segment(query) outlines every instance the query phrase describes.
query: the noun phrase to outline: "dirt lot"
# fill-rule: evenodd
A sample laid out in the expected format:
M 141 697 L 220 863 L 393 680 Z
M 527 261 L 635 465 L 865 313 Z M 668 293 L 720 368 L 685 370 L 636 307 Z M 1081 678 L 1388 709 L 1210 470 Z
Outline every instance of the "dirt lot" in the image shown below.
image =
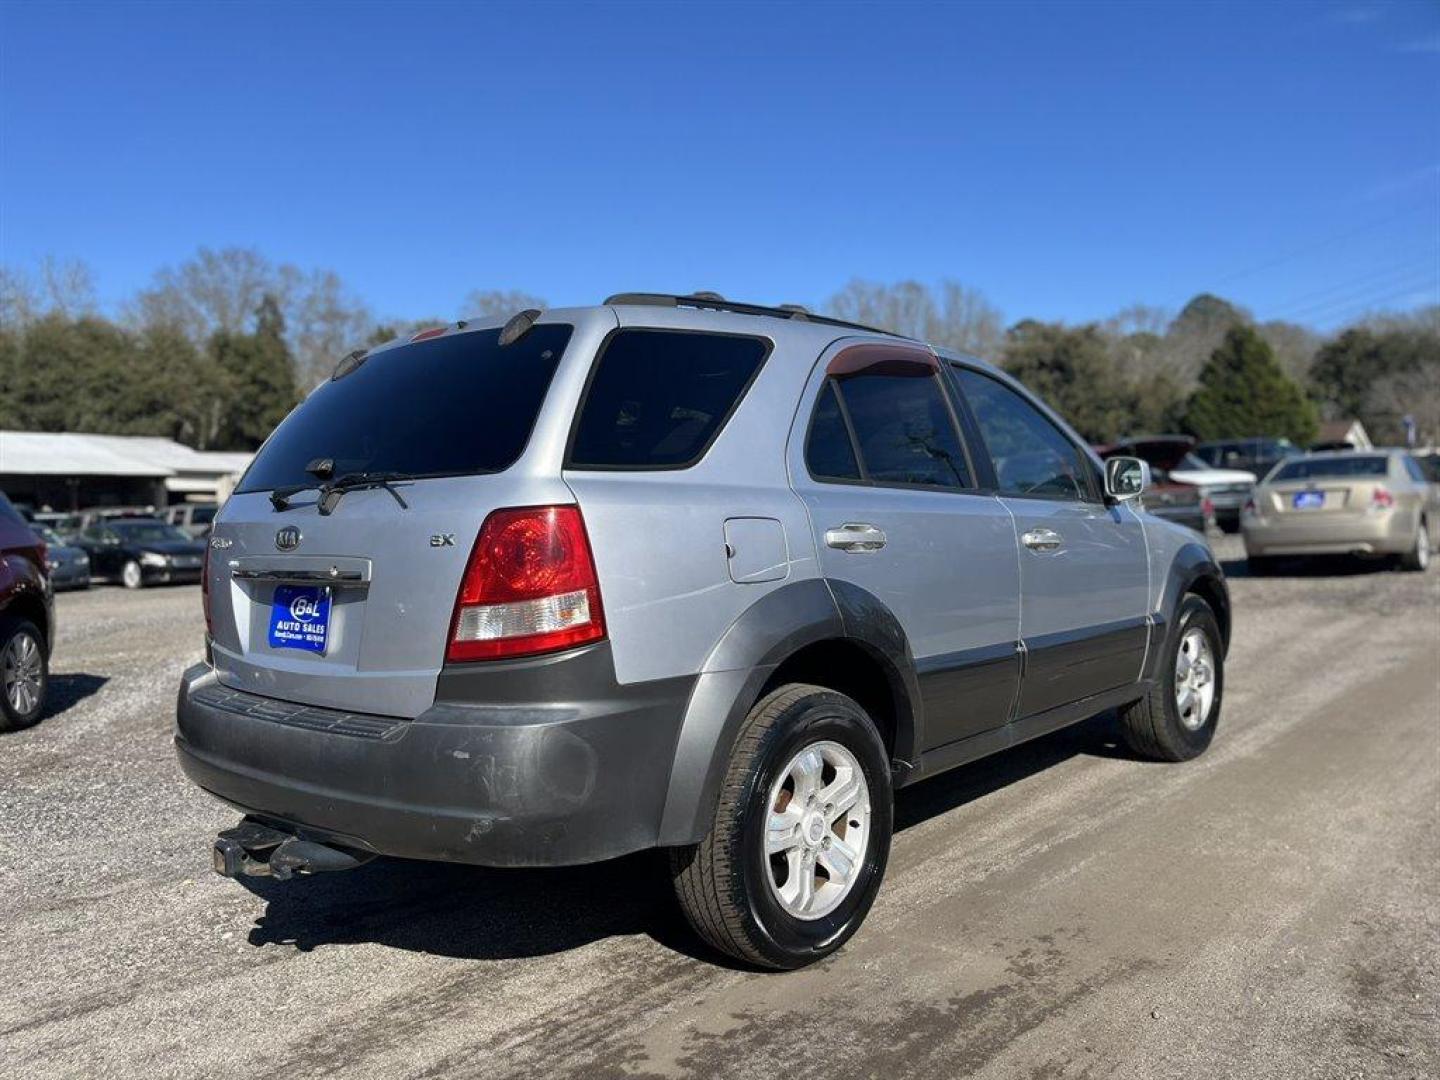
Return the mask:
M 1267 1077 L 1432 1077 L 1440 1074 L 1440 571 L 1420 576 L 1339 568 L 1254 581 L 1232 563 L 1237 626 L 1220 735 L 1208 756 L 1186 767 L 1139 763 L 1117 749 L 1108 717 L 904 792 L 889 876 L 867 925 L 843 953 L 814 969 L 778 977 L 715 966 L 691 942 L 670 901 L 658 860 L 648 856 L 581 870 L 508 872 L 385 861 L 335 877 L 244 886 L 209 871 L 209 839 L 234 816 L 181 779 L 169 743 L 178 674 L 200 654 L 199 592 L 192 588 L 126 594 L 110 587 L 60 598 L 54 712 L 38 729 L 0 738 L 0 1073 L 18 1076 L 692 1076 Z

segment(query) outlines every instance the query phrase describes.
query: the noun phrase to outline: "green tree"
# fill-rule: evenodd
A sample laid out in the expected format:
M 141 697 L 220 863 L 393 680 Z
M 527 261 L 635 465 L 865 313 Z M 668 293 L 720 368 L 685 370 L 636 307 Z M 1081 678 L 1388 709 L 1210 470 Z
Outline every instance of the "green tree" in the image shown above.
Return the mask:
M 1094 324 L 1072 329 L 1059 324 L 1025 320 L 1008 330 L 1003 351 L 1003 367 L 1037 393 L 1087 439 L 1096 442 L 1111 442 L 1132 429 L 1136 411 L 1136 395 L 1123 378 L 1103 334 Z
M 1440 390 L 1440 334 L 1417 327 L 1379 330 L 1363 327 L 1349 329 L 1320 349 L 1310 370 L 1312 391 L 1327 416 L 1333 419 L 1359 418 L 1373 438 L 1386 442 L 1400 442 L 1403 437 L 1402 416 L 1413 415 L 1424 434 L 1433 437 L 1440 422 Z
M 1254 328 L 1245 324 L 1231 327 L 1200 373 L 1198 390 L 1189 398 L 1183 425 L 1201 440 L 1262 435 L 1284 436 L 1303 446 L 1313 437 L 1317 426 L 1316 409 L 1297 384 L 1282 371 L 1270 347 Z
M 284 320 L 276 298 L 266 294 L 257 308 L 255 330 L 249 334 L 228 330 L 217 330 L 208 341 L 207 352 L 214 365 L 218 395 L 225 404 L 216 436 L 217 448 L 253 449 L 261 443 L 298 400 L 293 363 L 284 335 Z

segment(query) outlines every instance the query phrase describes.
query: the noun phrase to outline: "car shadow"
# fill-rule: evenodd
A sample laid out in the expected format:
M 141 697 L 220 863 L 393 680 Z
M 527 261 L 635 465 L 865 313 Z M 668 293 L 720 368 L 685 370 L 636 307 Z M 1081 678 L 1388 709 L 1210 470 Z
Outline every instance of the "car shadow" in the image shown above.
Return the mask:
M 42 717 L 42 721 L 56 717 L 98 692 L 109 680 L 109 676 L 99 676 L 86 673 L 69 673 L 59 674 L 51 673 L 48 680 L 45 708 Z
M 1328 555 L 1299 558 L 1279 558 L 1262 573 L 1255 573 L 1246 559 L 1221 559 L 1221 567 L 1227 579 L 1306 579 L 1351 576 L 1391 572 L 1394 568 L 1393 561 L 1387 558 L 1340 555 Z
M 398 949 L 472 960 L 531 958 L 566 951 L 612 936 L 644 935 L 671 950 L 711 964 L 747 969 L 698 941 L 674 899 L 666 853 L 652 850 L 588 866 L 547 869 L 498 869 L 380 857 L 355 870 L 286 881 L 246 877 L 237 880 L 266 904 L 247 937 L 253 947 L 286 946 L 303 952 L 326 946 L 372 943 Z M 896 796 L 896 831 L 902 831 L 966 805 L 1078 755 L 1126 757 L 1114 714 L 1106 714 L 907 788 Z

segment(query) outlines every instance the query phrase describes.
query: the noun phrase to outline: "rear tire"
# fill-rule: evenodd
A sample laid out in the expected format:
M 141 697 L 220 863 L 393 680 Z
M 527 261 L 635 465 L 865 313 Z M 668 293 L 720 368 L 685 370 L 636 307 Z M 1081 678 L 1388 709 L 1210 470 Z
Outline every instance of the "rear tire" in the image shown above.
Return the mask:
M 36 626 L 29 620 L 0 616 L 0 731 L 12 731 L 27 727 L 38 721 L 44 709 L 48 682 L 48 659 L 43 638 Z
M 1410 550 L 1399 558 L 1401 569 L 1410 572 L 1424 572 L 1428 567 L 1430 560 L 1430 551 L 1428 527 L 1428 523 L 1422 518 L 1418 524 L 1416 539 Z
M 142 588 L 144 584 L 143 573 L 141 566 L 136 560 L 130 560 L 125 563 L 121 572 L 121 582 L 126 589 L 135 590 Z
M 671 852 L 671 870 L 680 904 L 696 933 L 717 950 L 757 967 L 784 970 L 802 967 L 835 952 L 858 928 L 872 905 L 887 863 L 894 819 L 888 756 L 874 723 L 858 704 L 844 695 L 813 685 L 791 684 L 772 692 L 754 706 L 738 734 L 709 831 L 699 844 Z
M 1223 649 L 1218 624 L 1209 605 L 1200 597 L 1189 593 L 1182 601 L 1174 629 L 1165 641 L 1159 674 L 1151 691 L 1143 698 L 1121 710 L 1120 718 L 1126 743 L 1135 754 L 1156 760 L 1176 762 L 1192 759 L 1204 752 L 1214 737 L 1222 702 L 1224 674 Z M 1188 701 L 1188 708 L 1182 710 L 1182 701 Z

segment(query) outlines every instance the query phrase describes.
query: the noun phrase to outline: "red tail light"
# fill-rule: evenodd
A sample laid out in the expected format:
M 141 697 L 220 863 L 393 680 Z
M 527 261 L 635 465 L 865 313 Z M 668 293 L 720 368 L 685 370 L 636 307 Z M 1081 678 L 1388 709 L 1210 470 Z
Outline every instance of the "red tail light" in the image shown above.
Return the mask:
M 1387 509 L 1392 508 L 1395 504 L 1395 498 L 1386 488 L 1377 486 L 1372 492 L 1371 501 L 1371 506 L 1375 509 Z
M 523 656 L 555 651 L 602 639 L 605 633 L 597 575 L 582 518 L 577 506 L 561 506 L 498 510 L 488 516 L 474 545 L 457 598 L 446 658 L 450 662 Z
M 1208 518 L 1214 515 L 1215 508 L 1212 500 L 1208 496 L 1202 498 L 1201 503 L 1202 514 Z
M 209 579 L 211 550 L 210 546 L 207 542 L 202 557 L 202 575 L 201 579 L 202 595 L 202 604 L 207 636 L 213 637 L 213 628 Z
M 1247 498 L 1242 509 L 1242 513 L 1252 515 L 1257 513 L 1257 507 L 1255 501 L 1253 498 Z

